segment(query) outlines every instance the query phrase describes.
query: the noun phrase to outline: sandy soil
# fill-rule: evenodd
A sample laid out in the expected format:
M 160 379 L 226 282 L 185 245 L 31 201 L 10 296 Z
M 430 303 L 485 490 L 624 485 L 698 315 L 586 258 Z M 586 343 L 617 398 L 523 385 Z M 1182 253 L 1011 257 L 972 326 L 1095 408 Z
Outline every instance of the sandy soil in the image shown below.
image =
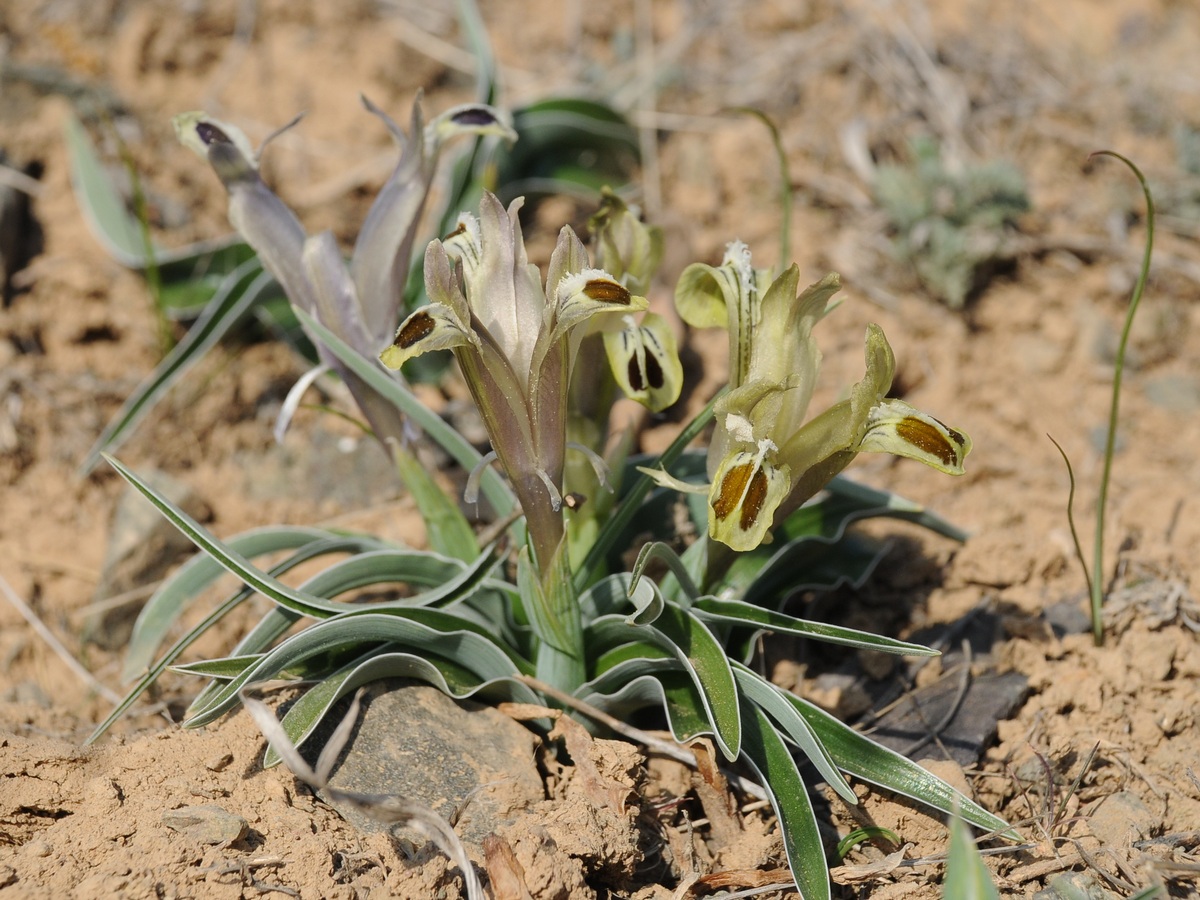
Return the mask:
M 779 122 L 797 190 L 791 255 L 812 278 L 836 268 L 846 281 L 846 305 L 820 328 L 826 363 L 819 403 L 859 376 L 864 323 L 879 321 L 896 347 L 904 398 L 970 432 L 977 448 L 958 482 L 903 461 L 862 459 L 853 474 L 929 505 L 973 534 L 962 546 L 892 525 L 872 530 L 897 542 L 870 585 L 838 596 L 837 621 L 923 634 L 985 613 L 995 633 L 975 669 L 1017 670 L 1029 679 L 1029 696 L 974 769 L 934 764 L 1029 836 L 1026 849 L 988 858 L 1007 897 L 1030 897 L 1059 872 L 1093 877 L 1115 896 L 1163 879 L 1176 897 L 1194 892 L 1200 783 L 1194 771 L 1200 661 L 1195 583 L 1200 524 L 1189 489 L 1200 484 L 1200 337 L 1193 300 L 1200 278 L 1197 174 L 1187 175 L 1175 150 L 1179 128 L 1200 128 L 1200 11 L 1186 3 L 1072 0 L 1049 9 L 977 3 L 617 3 L 611 9 L 536 0 L 483 3 L 511 104 L 554 92 L 585 91 L 624 106 L 651 132 L 645 204 L 669 235 L 660 302 L 687 261 L 717 259 L 726 240 L 744 239 L 764 264 L 777 256 L 776 164 L 762 128 L 729 110 L 754 105 Z M 73 105 L 112 160 L 114 123 L 144 175 L 162 243 L 177 244 L 225 233 L 224 196 L 211 174 L 173 140 L 168 117 L 196 107 L 238 122 L 257 140 L 302 109 L 306 122 L 272 146 L 266 173 L 313 231 L 328 226 L 348 242 L 391 162 L 388 136 L 360 111 L 358 91 L 402 118 L 418 88 L 433 111 L 470 98 L 473 81 L 452 12 L 405 0 L 383 3 L 46 3 L 0 2 L 0 144 L 12 166 L 37 168 L 39 189 L 31 207 L 45 240 L 0 312 L 0 576 L 92 675 L 83 681 L 9 603 L 0 603 L 0 889 L 5 897 L 457 896 L 462 886 L 436 852 L 357 832 L 285 772 L 258 768 L 263 739 L 243 713 L 196 733 L 170 726 L 196 685 L 171 677 L 94 750 L 80 747 L 119 689 L 120 650 L 81 637 L 98 604 L 121 483 L 110 471 L 79 478 L 75 469 L 111 414 L 158 359 L 158 333 L 143 279 L 110 260 L 87 230 L 73 196 L 62 135 Z M 319 489 L 305 441 L 332 444 L 349 433 L 316 412 L 302 412 L 283 449 L 270 438 L 275 412 L 301 365 L 280 345 L 225 345 L 143 423 L 120 457 L 139 471 L 158 469 L 187 487 L 220 536 L 262 524 L 336 521 L 419 542 L 411 506 L 382 475 L 360 489 Z M 572 790 L 569 772 L 548 779 L 546 818 L 613 850 L 590 858 L 561 835 L 553 852 L 513 843 L 532 897 L 672 897 L 713 888 L 775 883 L 784 875 L 770 817 L 749 799 L 723 820 L 689 773 L 661 759 L 627 760 L 628 745 L 596 743 L 614 778 L 638 789 L 631 806 Z M 1025 172 L 1032 202 L 1001 268 L 958 312 L 937 303 L 889 252 L 884 219 L 870 197 L 870 166 L 903 158 L 908 139 L 923 133 L 959 161 L 1008 160 Z M 1109 636 L 1105 646 L 1054 630 L 1045 610 L 1082 607 L 1084 586 L 1065 521 L 1067 477 L 1050 432 L 1075 463 L 1083 541 L 1089 547 L 1113 353 L 1145 233 L 1138 191 L 1112 162 L 1084 166 L 1087 153 L 1105 147 L 1136 157 L 1158 190 L 1164 216 L 1148 295 L 1133 338 L 1108 529 Z M 938 897 L 946 830 L 938 819 L 857 785 L 867 819 L 900 833 L 906 849 L 860 847 L 835 871 L 836 897 Z M 170 826 L 165 813 L 211 803 L 246 820 L 248 831 L 209 835 Z M 781 664 L 778 679 L 814 691 L 834 663 Z M 237 620 L 193 649 L 217 655 L 245 620 Z M 722 376 L 705 335 L 692 336 L 712 385 Z M 856 817 L 834 803 L 828 823 L 845 835 Z M 933 664 L 916 684 L 959 675 Z

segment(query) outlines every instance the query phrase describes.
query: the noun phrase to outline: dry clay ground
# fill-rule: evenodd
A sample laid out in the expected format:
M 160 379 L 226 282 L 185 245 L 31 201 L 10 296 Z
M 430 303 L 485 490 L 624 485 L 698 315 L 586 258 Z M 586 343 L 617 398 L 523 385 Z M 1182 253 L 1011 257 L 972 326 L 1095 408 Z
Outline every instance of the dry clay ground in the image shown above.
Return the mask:
M 1200 825 L 1196 724 L 1200 654 L 1193 598 L 1200 530 L 1193 491 L 1200 483 L 1200 337 L 1193 300 L 1200 282 L 1200 232 L 1172 137 L 1179 126 L 1200 126 L 1200 10 L 1183 2 L 1070 2 L 1043 6 L 973 3 L 646 3 L 597 8 L 575 2 L 484 3 L 510 103 L 557 91 L 588 90 L 631 110 L 647 134 L 646 207 L 668 232 L 660 304 L 686 261 L 718 259 L 726 240 L 745 239 L 763 264 L 775 261 L 778 218 L 773 153 L 759 126 L 728 111 L 755 105 L 780 123 L 797 193 L 791 254 L 810 278 L 839 269 L 848 302 L 820 327 L 825 364 L 820 403 L 859 376 L 864 323 L 880 321 L 897 350 L 903 396 L 968 431 L 976 441 L 967 476 L 955 482 L 910 463 L 872 457 L 856 464 L 856 477 L 928 504 L 973 534 L 962 546 L 890 525 L 874 528 L 898 547 L 864 590 L 840 594 L 837 621 L 913 634 L 984 615 L 994 630 L 974 664 L 1025 674 L 1029 695 L 963 782 L 982 804 L 1022 826 L 1031 846 L 989 859 L 1006 896 L 1033 896 L 1056 872 L 1087 872 L 1115 896 L 1164 878 L 1176 897 L 1194 892 Z M 119 651 L 80 638 L 95 606 L 121 483 L 104 469 L 80 480 L 74 470 L 108 418 L 158 358 L 157 332 L 142 278 L 111 262 L 86 229 L 72 194 L 61 135 L 73 103 L 112 159 L 115 124 L 144 176 L 163 243 L 177 244 L 226 232 L 222 193 L 209 172 L 172 140 L 168 116 L 198 106 L 243 125 L 255 140 L 303 109 L 304 124 L 272 146 L 266 173 L 313 231 L 330 226 L 347 242 L 392 162 L 387 136 L 357 105 L 359 90 L 402 120 L 418 87 L 432 111 L 469 98 L 473 82 L 452 15 L 416 2 L 360 3 L 30 3 L 0 2 L 0 142 L 11 163 L 40 173 L 32 210 L 45 238 L 0 314 L 0 576 L 96 679 L 75 673 L 9 602 L 0 603 L 0 893 L 7 897 L 359 896 L 454 897 L 462 886 L 436 854 L 356 831 L 282 770 L 260 771 L 261 737 L 243 713 L 198 733 L 183 733 L 160 716 L 179 712 L 194 684 L 174 679 L 93 750 L 80 745 L 118 691 Z M 280 345 L 226 345 L 164 402 L 120 453 L 137 471 L 160 470 L 188 487 L 219 536 L 267 523 L 336 522 L 419 543 L 409 503 L 330 417 L 303 411 L 282 449 L 270 439 L 275 412 L 301 366 Z M 686 896 L 694 876 L 724 873 L 731 889 L 780 880 L 770 817 L 749 800 L 731 817 L 697 801 L 688 772 L 599 742 L 594 749 L 608 777 L 638 786 L 639 804 L 582 820 L 569 811 L 604 804 L 565 769 L 548 778 L 537 852 L 510 835 L 532 896 Z M 1026 172 L 1033 205 L 1000 272 L 958 313 L 938 305 L 888 252 L 885 226 L 868 189 L 872 161 L 903 158 L 907 139 L 930 134 L 957 160 L 1007 159 Z M 1084 592 L 1063 514 L 1068 482 L 1050 431 L 1076 464 L 1081 511 L 1094 501 L 1113 352 L 1145 229 L 1136 188 L 1114 163 L 1083 167 L 1087 153 L 1107 146 L 1135 156 L 1165 193 L 1159 254 L 1134 342 L 1112 493 L 1108 553 L 1113 593 L 1107 645 L 1051 629 L 1043 610 L 1079 606 Z M 944 851 L 942 823 L 858 785 L 866 819 L 897 831 L 906 849 L 861 847 L 834 873 L 839 897 L 940 897 L 938 863 L 906 864 Z M 223 841 L 168 826 L 171 809 L 208 803 L 245 818 L 250 831 Z M 776 677 L 835 705 L 818 661 L 779 664 Z M 716 385 L 722 362 L 705 335 L 691 335 Z M 235 623 L 195 651 L 217 655 L 232 643 Z M 856 819 L 835 803 L 828 821 L 844 835 Z M 916 683 L 962 675 L 931 664 Z M 517 887 L 492 873 L 497 896 L 522 896 Z

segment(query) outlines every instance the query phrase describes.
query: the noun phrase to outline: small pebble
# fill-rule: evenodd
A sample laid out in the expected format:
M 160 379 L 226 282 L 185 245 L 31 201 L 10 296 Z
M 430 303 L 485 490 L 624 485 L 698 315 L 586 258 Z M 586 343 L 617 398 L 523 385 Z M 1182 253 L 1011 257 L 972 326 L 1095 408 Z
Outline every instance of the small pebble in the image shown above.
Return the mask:
M 165 812 L 162 817 L 163 824 L 202 844 L 227 845 L 235 842 L 243 837 L 249 828 L 244 818 L 213 804 L 183 807 Z

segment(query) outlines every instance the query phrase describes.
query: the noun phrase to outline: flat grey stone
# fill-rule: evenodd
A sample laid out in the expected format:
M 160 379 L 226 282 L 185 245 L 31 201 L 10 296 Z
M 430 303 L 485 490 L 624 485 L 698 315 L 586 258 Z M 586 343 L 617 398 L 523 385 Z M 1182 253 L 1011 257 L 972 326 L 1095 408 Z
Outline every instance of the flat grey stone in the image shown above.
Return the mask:
M 930 730 L 941 724 L 951 710 L 959 692 L 959 680 L 952 676 L 910 692 L 887 714 L 879 719 L 871 736 L 874 740 L 902 754 L 919 756 L 938 755 L 942 746 L 952 759 L 964 768 L 977 764 L 985 747 L 995 738 L 998 722 L 1011 716 L 1025 697 L 1028 679 L 1015 671 L 1003 674 L 985 674 L 973 677 L 962 701 L 951 719 L 937 733 L 937 741 L 930 740 Z
M 248 832 L 248 822 L 241 816 L 230 812 L 214 803 L 194 806 L 187 806 L 164 812 L 162 816 L 163 824 L 201 844 L 226 846 L 241 839 Z
M 243 485 L 247 496 L 269 500 L 300 497 L 315 502 L 331 501 L 344 509 L 361 508 L 398 495 L 400 491 L 400 482 L 390 459 L 374 439 L 366 436 L 351 438 L 336 435 L 318 426 L 305 430 L 302 440 L 298 435 L 289 435 L 282 445 L 273 444 L 263 450 L 243 451 L 237 455 L 237 463 L 244 475 Z
M 524 808 L 544 798 L 544 786 L 534 761 L 535 736 L 528 729 L 491 707 L 468 701 L 456 702 L 430 686 L 394 678 L 369 685 L 364 695 L 358 725 L 335 767 L 329 786 L 347 792 L 392 796 L 423 803 L 456 825 L 455 830 L 469 848 L 482 855 L 482 839 L 501 826 L 509 825 Z M 366 816 L 357 809 L 324 797 L 350 822 L 364 831 L 387 831 L 390 827 Z M 395 833 L 421 846 L 426 841 L 399 827 Z M 315 756 L 324 739 L 314 739 L 305 754 Z M 336 712 L 326 722 L 331 729 L 339 719 Z
M 1200 377 L 1192 375 L 1173 375 L 1169 374 L 1147 380 L 1142 388 L 1147 399 L 1153 404 L 1169 411 L 1186 413 L 1190 413 L 1200 409 Z
M 1127 848 L 1135 841 L 1151 837 L 1162 824 L 1162 815 L 1153 811 L 1135 792 L 1121 791 L 1106 796 L 1088 815 L 1088 824 L 1091 831 L 1104 847 L 1114 848 Z

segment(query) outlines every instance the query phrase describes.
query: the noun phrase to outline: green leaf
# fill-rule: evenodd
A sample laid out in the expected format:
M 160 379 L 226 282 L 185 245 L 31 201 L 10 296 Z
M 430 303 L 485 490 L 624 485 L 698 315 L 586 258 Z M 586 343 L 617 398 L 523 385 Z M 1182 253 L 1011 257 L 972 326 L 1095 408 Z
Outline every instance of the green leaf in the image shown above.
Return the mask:
M 213 583 L 224 570 L 216 560 L 204 554 L 198 554 L 183 565 L 158 588 L 143 607 L 135 623 L 126 654 L 122 678 L 126 683 L 137 677 L 148 667 L 167 633 L 189 607 L 199 593 Z M 226 541 L 230 548 L 250 559 L 267 554 L 317 545 L 321 552 L 352 552 L 379 544 L 375 540 L 334 535 L 321 529 L 285 526 L 271 526 L 247 531 L 231 537 Z M 312 558 L 310 554 L 300 554 L 293 558 L 295 563 Z M 277 567 L 273 572 L 287 571 Z
M 605 104 L 580 98 L 550 98 L 513 110 L 513 125 L 519 137 L 512 147 L 497 146 L 491 157 L 495 170 L 496 189 L 505 204 L 517 196 L 539 193 L 566 193 L 593 198 L 605 184 L 623 184 L 628 180 L 638 161 L 639 149 L 636 131 L 621 114 Z
M 298 747 L 310 737 L 329 710 L 337 701 L 363 684 L 386 678 L 408 678 L 423 681 L 437 688 L 447 695 L 461 700 L 483 694 L 489 699 L 536 704 L 541 702 L 539 697 L 523 683 L 507 678 L 483 681 L 467 668 L 447 659 L 427 659 L 411 653 L 384 653 L 360 658 L 310 689 L 292 705 L 281 722 L 290 740 Z M 263 760 L 264 769 L 276 765 L 280 760 L 273 748 L 268 747 Z
M 857 482 L 843 474 L 838 474 L 826 487 L 826 491 L 841 505 L 840 509 L 832 505 L 826 506 L 826 517 L 833 520 L 842 520 L 848 515 L 853 515 L 857 518 L 884 516 L 912 522 L 938 534 L 960 542 L 967 539 L 968 533 L 925 507 L 891 492 L 870 487 Z M 860 512 L 866 515 L 855 515 Z
M 629 593 L 632 582 L 631 575 L 621 572 L 609 575 L 597 582 L 579 595 L 579 604 L 584 621 L 590 623 L 603 616 L 614 615 L 631 603 Z
M 452 457 L 467 472 L 473 471 L 482 460 L 482 455 L 461 435 L 435 413 L 430 410 L 398 380 L 386 372 L 377 361 L 367 360 L 303 310 L 295 310 L 301 322 L 321 340 L 335 356 L 372 388 L 392 402 Z M 515 495 L 495 470 L 489 466 L 482 474 L 481 489 L 499 516 L 507 516 L 516 509 Z
M 522 668 L 506 649 L 496 644 L 489 635 L 479 633 L 475 624 L 436 610 L 413 609 L 395 611 L 389 614 L 366 611 L 360 615 L 347 614 L 323 620 L 290 637 L 220 688 L 206 708 L 193 711 L 185 723 L 185 727 L 196 727 L 212 722 L 238 703 L 238 692 L 245 684 L 272 678 L 324 654 L 344 655 L 348 651 L 364 652 L 373 646 L 395 645 L 395 649 L 406 649 L 424 657 L 441 656 L 467 669 L 485 681 L 522 674 Z M 190 672 L 195 667 L 182 667 Z
M 766 790 L 779 823 L 790 868 L 803 900 L 830 900 L 831 891 L 822 841 L 807 791 L 791 753 L 764 713 L 755 704 L 745 704 L 742 709 L 743 732 L 744 736 L 743 755 L 757 773 L 761 784 Z
M 741 744 L 741 722 L 738 691 L 730 662 L 723 648 L 706 626 L 695 616 L 675 606 L 667 605 L 651 629 L 660 633 L 667 639 L 698 688 L 709 719 L 715 730 L 715 739 L 723 754 L 731 761 L 737 758 Z
M 957 815 L 952 817 L 950 825 L 950 843 L 943 892 L 943 896 L 955 900 L 999 900 L 999 893 L 971 835 L 963 821 Z
M 592 663 L 593 676 L 597 678 L 604 675 L 610 670 L 623 663 L 633 660 L 674 660 L 674 654 L 655 643 L 644 642 L 629 642 L 615 646 L 596 656 Z
M 684 562 L 669 545 L 661 541 L 653 541 L 643 545 L 632 570 L 632 574 L 635 587 L 642 582 L 646 567 L 653 559 L 665 563 L 679 585 L 684 595 L 680 600 L 681 605 L 690 605 L 701 593 Z
M 734 671 L 738 685 L 744 697 L 770 716 L 774 721 L 812 763 L 826 783 L 850 805 L 857 805 L 858 800 L 815 733 L 784 696 L 785 692 L 745 666 L 734 663 Z
M 957 807 L 961 816 L 968 822 L 987 831 L 1002 832 L 1007 837 L 1016 837 L 1008 824 L 914 762 L 874 742 L 804 699 L 788 694 L 787 699 L 808 722 L 840 769 L 854 776 L 947 813 L 952 813 Z
M 274 602 L 303 615 L 319 619 L 345 611 L 349 605 L 328 600 L 302 590 L 294 589 L 256 568 L 243 556 L 224 545 L 192 518 L 148 485 L 113 457 L 105 455 L 110 464 L 157 508 L 194 544 L 219 562 L 223 568 Z M 474 566 L 465 568 L 453 581 L 442 585 L 423 597 L 421 602 L 431 604 L 450 602 L 477 590 L 495 562 L 495 556 L 490 552 L 483 554 Z M 336 585 L 343 590 L 374 584 L 382 569 L 374 568 L 368 571 L 345 566 L 338 571 Z M 377 558 L 377 567 L 390 563 L 404 567 L 416 551 L 390 551 Z M 413 605 L 412 598 L 385 606 L 390 607 Z M 376 604 L 376 610 L 386 605 Z
M 844 859 L 847 854 L 859 844 L 880 839 L 887 841 L 896 847 L 900 847 L 903 843 L 897 834 L 889 829 L 879 826 L 867 826 L 855 828 L 839 841 L 836 850 L 836 855 L 839 860 Z
M 583 686 L 574 693 L 581 700 L 618 717 L 627 717 L 630 713 L 650 707 L 660 708 L 666 713 L 669 728 L 675 740 L 683 744 L 700 735 L 714 735 L 715 731 L 704 702 L 691 677 L 673 660 L 648 658 L 629 660 Z
M 580 591 L 599 578 L 605 560 L 619 538 L 638 515 L 644 501 L 655 484 L 649 476 L 639 473 L 639 477 L 626 480 L 631 486 L 624 494 L 616 511 L 605 523 L 576 573 L 576 586 Z M 701 434 L 712 418 L 715 405 L 724 392 L 719 392 L 697 416 L 683 428 L 669 447 L 658 457 L 657 465 L 668 470 L 685 450 L 690 443 Z
M 409 449 L 403 447 L 393 446 L 392 451 L 400 477 L 414 499 L 425 525 L 430 546 L 439 553 L 469 562 L 479 556 L 479 547 L 473 530 L 456 502 L 443 491 L 431 474 Z
M 554 556 L 539 574 L 530 561 L 528 549 L 523 549 L 518 557 L 517 580 L 523 606 L 540 641 L 537 653 L 537 675 L 539 679 L 560 689 L 571 691 L 585 679 L 585 654 L 581 615 L 568 560 L 569 549 L 566 540 L 560 542 Z
M 230 681 L 241 676 L 248 670 L 262 660 L 262 654 L 232 656 L 198 661 L 172 667 L 177 672 L 217 679 L 223 681 Z
M 194 641 L 254 593 L 249 587 L 242 587 L 180 638 L 151 666 L 150 661 L 166 630 L 174 621 L 168 604 L 162 604 L 151 627 L 162 632 L 153 641 L 145 634 L 139 643 L 138 655 L 144 655 L 146 671 L 104 721 L 91 734 L 86 743 L 93 743 L 120 717 Z M 350 551 L 360 544 L 360 539 L 336 537 L 307 542 L 294 554 L 273 568 L 270 574 L 277 576 L 309 560 L 328 553 Z M 285 528 L 275 528 L 240 536 L 251 549 L 270 545 L 275 540 L 286 541 L 289 537 Z M 179 571 L 188 570 L 182 581 L 186 584 L 207 583 L 203 566 L 188 564 Z M 290 613 L 273 637 L 281 635 L 299 616 Z M 247 651 L 240 643 L 232 655 L 245 655 Z M 198 556 L 192 563 L 211 562 L 208 557 Z
M 848 533 L 833 539 L 818 537 L 800 538 L 773 552 L 765 566 L 757 550 L 739 555 L 713 592 L 740 595 L 745 602 L 758 606 L 774 606 L 781 600 L 803 590 L 831 590 L 841 586 L 861 587 L 887 552 L 887 545 L 864 534 Z
M 938 656 L 939 652 L 924 646 L 848 628 L 801 619 L 735 600 L 721 600 L 714 597 L 704 597 L 697 601 L 692 610 L 702 621 L 752 627 L 760 631 L 791 634 L 847 647 L 911 656 Z
M 162 360 L 148 378 L 144 380 L 126 400 L 91 448 L 80 467 L 80 474 L 87 474 L 99 462 L 102 452 L 114 449 L 125 441 L 139 422 L 152 410 L 157 403 L 217 342 L 242 321 L 268 288 L 275 284 L 269 275 L 263 272 L 255 260 L 250 260 L 226 280 L 225 286 L 213 299 L 199 320 Z

